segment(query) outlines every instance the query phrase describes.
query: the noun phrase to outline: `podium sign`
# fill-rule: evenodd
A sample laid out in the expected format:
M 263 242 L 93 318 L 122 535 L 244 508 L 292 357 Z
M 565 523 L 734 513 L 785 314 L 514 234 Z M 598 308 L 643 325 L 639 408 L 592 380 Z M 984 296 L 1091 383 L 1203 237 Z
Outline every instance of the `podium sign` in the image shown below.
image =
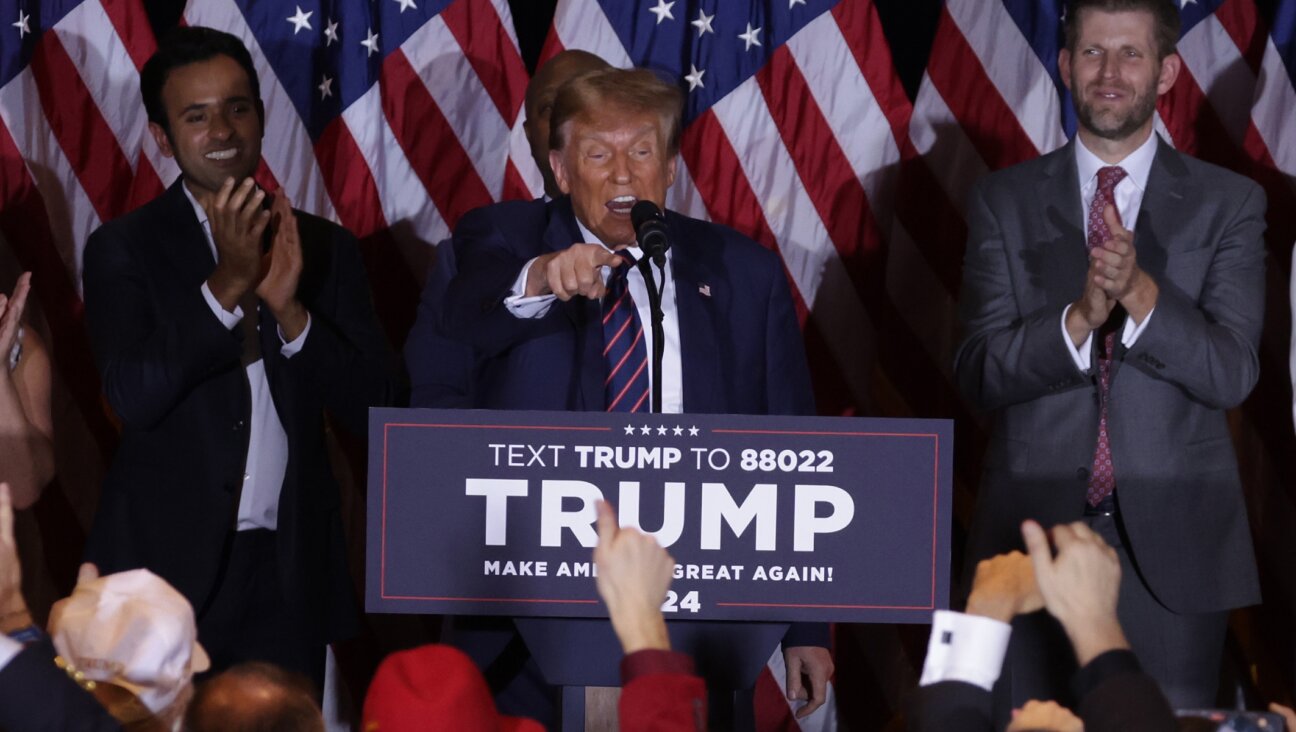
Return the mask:
M 594 584 L 595 502 L 602 497 L 617 507 L 620 522 L 654 534 L 676 560 L 675 578 L 663 608 L 668 619 L 930 623 L 931 611 L 948 605 L 952 448 L 952 421 L 845 418 L 372 409 L 370 415 L 366 610 L 372 612 L 574 617 L 606 617 Z

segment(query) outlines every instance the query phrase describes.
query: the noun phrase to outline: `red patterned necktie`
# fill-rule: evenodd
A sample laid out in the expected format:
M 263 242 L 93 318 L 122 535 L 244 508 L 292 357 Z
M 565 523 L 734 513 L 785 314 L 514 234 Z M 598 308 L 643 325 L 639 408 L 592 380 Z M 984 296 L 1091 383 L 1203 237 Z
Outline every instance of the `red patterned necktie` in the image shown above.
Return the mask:
M 636 412 L 643 409 L 649 394 L 649 381 L 647 352 L 638 311 L 628 289 L 627 276 L 634 261 L 628 251 L 617 252 L 625 261 L 613 271 L 609 279 L 607 293 L 602 301 L 603 326 L 607 372 L 605 383 L 605 409 L 610 412 Z
M 1107 420 L 1111 375 L 1111 358 L 1115 343 L 1115 328 L 1104 327 L 1099 329 L 1096 345 L 1100 348 L 1098 359 L 1100 406 L 1099 430 L 1087 492 L 1087 502 L 1095 507 L 1114 492 L 1115 482 Z M 1112 236 L 1104 218 L 1104 209 L 1109 204 L 1115 210 L 1118 221 L 1120 217 L 1114 199 L 1114 189 L 1127 174 L 1123 167 L 1109 166 L 1098 170 L 1098 188 L 1089 208 L 1087 245 L 1090 251 L 1100 246 Z

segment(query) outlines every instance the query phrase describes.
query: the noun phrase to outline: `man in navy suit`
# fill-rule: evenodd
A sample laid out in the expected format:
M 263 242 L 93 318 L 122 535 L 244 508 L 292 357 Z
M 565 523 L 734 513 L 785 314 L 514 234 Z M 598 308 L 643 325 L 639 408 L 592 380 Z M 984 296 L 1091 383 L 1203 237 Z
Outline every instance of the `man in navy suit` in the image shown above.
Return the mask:
M 577 77 L 558 90 L 550 117 L 550 165 L 562 196 L 552 201 L 508 202 L 467 213 L 456 229 L 453 242 L 460 272 L 449 285 L 445 320 L 451 335 L 472 346 L 482 362 L 476 405 L 501 409 L 649 411 L 652 374 L 646 356 L 654 351 L 648 287 L 657 288 L 662 304 L 661 412 L 811 414 L 814 409 L 808 370 L 788 284 L 777 255 L 727 227 L 667 212 L 664 221 L 672 245 L 662 265 L 642 262 L 629 211 L 643 199 L 662 206 L 676 170 L 682 100 L 680 91 L 647 71 L 610 69 Z M 795 627 L 784 642 L 790 695 L 810 701 L 798 711 L 804 717 L 822 704 L 832 667 L 823 626 Z M 622 329 L 607 327 L 625 317 Z

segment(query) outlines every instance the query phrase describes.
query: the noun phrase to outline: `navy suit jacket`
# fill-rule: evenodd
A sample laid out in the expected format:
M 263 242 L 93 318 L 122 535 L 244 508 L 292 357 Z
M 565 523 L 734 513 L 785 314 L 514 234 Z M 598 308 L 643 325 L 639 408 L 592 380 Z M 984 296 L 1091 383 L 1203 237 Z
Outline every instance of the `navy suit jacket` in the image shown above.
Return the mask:
M 453 241 L 459 271 L 448 288 L 446 325 L 450 335 L 470 345 L 490 364 L 479 373 L 476 406 L 502 409 L 603 410 L 605 367 L 599 302 L 582 297 L 556 302 L 542 319 L 519 319 L 502 304 L 525 263 L 538 255 L 562 250 L 582 240 L 568 196 L 551 201 L 506 202 L 467 213 L 456 229 Z M 672 242 L 671 257 L 681 344 L 684 411 L 689 413 L 814 414 L 814 404 L 808 368 L 787 280 L 777 255 L 727 227 L 667 212 L 666 219 Z
M 458 270 L 447 289 L 443 326 L 450 336 L 473 347 L 479 361 L 474 373 L 473 406 L 493 409 L 603 411 L 605 371 L 600 302 L 581 297 L 555 302 L 543 318 L 522 320 L 509 312 L 503 302 L 526 263 L 540 254 L 560 251 L 583 240 L 567 195 L 551 201 L 506 202 L 476 209 L 462 218 L 452 240 Z M 666 215 L 680 335 L 684 412 L 703 413 L 812 415 L 814 404 L 806 358 L 787 279 L 777 255 L 730 228 L 667 211 Z M 784 645 L 829 645 L 826 625 L 795 623 Z
M 87 324 L 106 398 L 122 423 L 121 442 L 107 475 L 86 552 L 105 574 L 144 566 L 174 585 L 199 612 L 217 583 L 224 549 L 234 527 L 249 437 L 250 391 L 241 361 L 241 328 L 226 329 L 212 312 L 199 290 L 216 265 L 200 224 L 178 181 L 162 196 L 93 232 L 85 249 L 84 286 Z M 322 641 L 343 636 L 356 625 L 354 591 L 349 580 L 339 510 L 339 492 L 329 465 L 324 430 L 324 409 L 358 435 L 366 434 L 368 406 L 393 404 L 399 387 L 394 360 L 375 317 L 356 241 L 345 228 L 297 211 L 304 264 L 297 295 L 312 317 L 302 349 L 290 359 L 281 355 L 277 324 L 267 308 L 260 308 L 260 344 L 272 398 L 288 439 L 288 460 L 279 503 L 277 540 L 280 578 L 292 610 L 305 622 L 306 633 Z

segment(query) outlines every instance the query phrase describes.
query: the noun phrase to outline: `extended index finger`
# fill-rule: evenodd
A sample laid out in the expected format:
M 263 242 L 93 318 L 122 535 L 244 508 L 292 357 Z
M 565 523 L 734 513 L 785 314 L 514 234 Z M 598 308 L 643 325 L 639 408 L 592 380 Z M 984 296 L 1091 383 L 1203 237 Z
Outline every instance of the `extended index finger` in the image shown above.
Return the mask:
M 600 246 L 596 246 L 591 250 L 593 253 L 593 263 L 599 266 L 610 266 L 615 268 L 621 264 L 623 260 L 621 256 L 605 249 Z
M 1021 527 L 1021 532 L 1037 577 L 1041 575 L 1041 570 L 1046 570 L 1052 562 L 1052 553 L 1048 537 L 1041 525 L 1033 520 L 1025 520 Z
M 599 500 L 596 505 L 597 515 L 597 528 L 600 545 L 604 545 L 612 540 L 615 536 L 619 528 L 617 522 L 615 510 L 607 501 Z

